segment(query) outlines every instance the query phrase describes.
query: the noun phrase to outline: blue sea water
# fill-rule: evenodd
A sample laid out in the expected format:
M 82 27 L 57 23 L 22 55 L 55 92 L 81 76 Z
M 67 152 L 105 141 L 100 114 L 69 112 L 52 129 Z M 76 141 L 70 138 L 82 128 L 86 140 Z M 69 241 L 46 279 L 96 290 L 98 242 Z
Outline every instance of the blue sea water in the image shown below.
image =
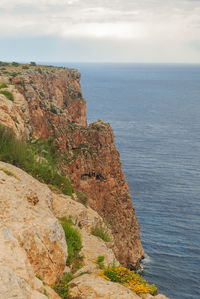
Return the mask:
M 144 277 L 158 286 L 160 291 L 172 299 L 200 299 L 200 65 L 188 65 L 117 64 L 66 64 L 66 66 L 78 68 L 82 75 L 81 83 L 83 94 L 87 102 L 88 123 L 100 119 L 111 123 L 115 136 L 115 142 L 120 153 L 123 170 L 127 179 L 140 226 L 142 243 L 146 253 L 146 258 L 143 263 L 144 269 Z

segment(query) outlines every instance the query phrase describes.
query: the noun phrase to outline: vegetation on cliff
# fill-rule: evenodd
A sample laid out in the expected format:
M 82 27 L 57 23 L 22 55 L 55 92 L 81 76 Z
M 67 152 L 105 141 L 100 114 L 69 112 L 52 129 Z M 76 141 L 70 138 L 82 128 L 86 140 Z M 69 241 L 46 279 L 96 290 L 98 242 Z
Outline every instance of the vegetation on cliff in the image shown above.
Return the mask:
M 104 270 L 103 274 L 100 275 L 101 277 L 111 281 L 114 282 L 120 283 L 125 286 L 130 288 L 137 294 L 144 294 L 148 293 L 154 295 L 158 294 L 158 290 L 157 288 L 154 284 L 150 285 L 147 281 L 142 278 L 142 276 L 135 272 L 123 267 L 117 267 L 114 265 L 106 268 Z
M 100 224 L 96 224 L 96 225 L 92 227 L 91 234 L 95 236 L 99 237 L 105 242 L 109 242 L 111 240 L 110 235 L 107 229 L 104 225 Z
M 63 216 L 60 220 L 60 221 L 65 233 L 65 236 L 68 248 L 68 257 L 66 263 L 67 266 L 72 266 L 72 270 L 77 270 L 77 268 L 80 268 L 79 265 L 82 259 L 82 258 L 80 255 L 80 251 L 82 247 L 82 245 L 81 236 L 79 232 L 73 225 L 72 219 L 64 217 Z
M 73 191 L 73 188 L 69 180 L 63 175 L 59 173 L 57 169 L 56 150 L 52 143 L 52 139 L 45 141 L 41 140 L 33 142 L 25 142 L 17 139 L 14 135 L 11 130 L 1 125 L 0 126 L 0 160 L 5 162 L 10 163 L 24 170 L 28 173 L 42 182 L 53 186 L 59 190 L 64 194 L 68 195 L 72 195 Z
M 66 266 L 70 266 L 72 274 L 71 272 L 63 273 L 62 277 L 59 277 L 56 281 L 55 285 L 53 287 L 54 289 L 62 299 L 72 298 L 70 295 L 70 288 L 68 284 L 73 278 L 73 272 L 76 272 L 80 267 L 81 269 L 82 265 L 83 258 L 80 254 L 80 250 L 82 249 L 82 243 L 81 236 L 77 228 L 74 227 L 73 223 L 71 218 L 62 217 L 61 219 L 60 217 L 60 222 L 62 226 L 65 233 L 65 237 L 68 249 L 68 257 L 66 261 Z
M 64 273 L 62 278 L 58 278 L 54 286 L 53 287 L 53 288 L 58 295 L 63 299 L 66 299 L 71 298 L 70 293 L 70 288 L 68 283 L 73 279 L 73 276 L 69 273 Z
M 12 93 L 10 91 L 6 90 L 0 90 L 0 94 L 4 94 L 2 95 L 6 96 L 6 98 L 13 102 L 14 102 L 14 97 Z

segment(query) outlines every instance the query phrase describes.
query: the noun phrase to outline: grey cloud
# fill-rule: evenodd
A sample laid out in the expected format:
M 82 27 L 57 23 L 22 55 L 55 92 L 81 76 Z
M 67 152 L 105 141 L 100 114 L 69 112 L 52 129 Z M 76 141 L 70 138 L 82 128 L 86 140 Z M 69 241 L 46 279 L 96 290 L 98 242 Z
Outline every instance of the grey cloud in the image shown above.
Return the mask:
M 0 17 L 1 37 L 4 36 L 5 42 L 3 46 L 5 51 L 11 55 L 14 48 L 19 55 L 21 50 L 22 56 L 29 57 L 35 52 L 36 57 L 41 57 L 42 61 L 47 54 L 49 60 L 56 59 L 50 57 L 69 57 L 69 60 L 78 60 L 78 57 L 82 57 L 87 62 L 90 58 L 94 61 L 117 60 L 138 60 L 142 61 L 151 60 L 156 60 L 178 59 L 180 50 L 182 59 L 191 59 L 192 55 L 196 60 L 199 56 L 199 47 L 200 27 L 199 23 L 200 7 L 200 0 L 110 0 L 33 0 L 1 0 Z M 22 36 L 21 40 L 23 47 L 15 39 L 16 36 Z M 127 29 L 127 36 L 124 40 L 124 28 Z M 110 35 L 106 34 L 110 29 Z M 13 38 L 13 45 L 11 48 L 12 40 Z M 84 55 L 81 54 L 83 48 Z M 1 51 L 3 54 L 3 47 Z

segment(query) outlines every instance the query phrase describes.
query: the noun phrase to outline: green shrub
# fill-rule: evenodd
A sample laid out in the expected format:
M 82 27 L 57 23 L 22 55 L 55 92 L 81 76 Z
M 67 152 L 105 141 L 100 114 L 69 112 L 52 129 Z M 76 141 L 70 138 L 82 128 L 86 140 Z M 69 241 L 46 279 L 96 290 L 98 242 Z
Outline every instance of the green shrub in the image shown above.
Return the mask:
M 36 66 L 36 63 L 32 61 L 30 63 L 31 66 Z
M 100 224 L 96 224 L 96 225 L 92 227 L 91 232 L 92 235 L 99 237 L 105 242 L 110 242 L 110 237 L 109 233 L 107 229 L 104 225 Z
M 157 287 L 154 284 L 150 285 L 147 281 L 142 278 L 142 276 L 135 272 L 123 267 L 110 266 L 103 270 L 105 271 L 100 275 L 100 276 L 105 279 L 110 280 L 110 281 L 120 283 L 127 287 L 131 288 L 135 293 L 140 294 L 144 294 L 149 293 L 153 295 L 157 295 L 158 291 Z
M 14 97 L 12 93 L 10 91 L 4 90 L 0 90 L 0 94 L 2 94 L 6 96 L 7 98 L 8 99 L 13 102 L 14 101 Z
M 52 152 L 57 150 L 47 143 L 51 143 L 51 141 L 44 142 L 46 141 L 35 142 L 35 144 L 22 142 L 24 141 L 17 140 L 11 130 L 0 125 L 0 160 L 5 162 L 10 163 L 24 170 L 42 182 L 52 185 L 56 187 L 63 193 L 67 195 L 72 195 L 73 191 L 73 187 L 69 181 L 66 177 L 58 173 L 56 169 L 56 154 Z M 46 152 L 43 150 L 46 145 Z M 41 157 L 43 159 L 38 159 Z
M 53 105 L 51 105 L 50 110 L 52 113 L 57 114 L 57 111 Z
M 46 289 L 44 289 L 43 294 L 48 297 L 48 294 Z
M 10 75 L 14 77 L 15 77 L 21 73 L 17 72 L 11 72 Z
M 38 68 L 37 70 L 41 75 L 42 73 L 42 72 L 41 68 Z
M 19 63 L 15 62 L 12 62 L 12 66 L 17 67 L 19 66 Z
M 63 299 L 66 299 L 71 298 L 70 293 L 69 285 L 68 284 L 73 278 L 72 274 L 68 273 L 64 273 L 62 278 L 58 278 L 54 286 L 53 287 L 53 288 L 58 295 Z
M 76 191 L 77 198 L 78 202 L 82 203 L 86 208 L 87 206 L 88 196 L 84 193 L 79 191 Z
M 105 267 L 103 262 L 104 262 L 105 257 L 103 256 L 98 256 L 97 260 L 96 261 L 97 266 L 98 265 L 100 269 L 104 269 L 104 267 Z
M 0 89 L 8 87 L 7 86 L 7 84 L 3 82 L 3 83 L 0 84 Z
M 30 68 L 26 65 L 22 66 L 22 69 L 28 69 Z
M 40 280 L 42 281 L 42 277 L 38 274 L 36 274 L 36 277 Z
M 82 247 L 81 235 L 80 234 L 78 230 L 79 229 L 74 228 L 73 225 L 72 220 L 68 218 L 64 217 L 60 219 L 60 221 L 65 233 L 65 236 L 68 247 L 68 257 L 66 262 L 67 266 L 72 265 L 72 267 L 75 266 L 76 263 L 79 263 L 82 258 L 80 255 L 80 251 Z
M 0 61 L 0 66 L 8 66 L 9 64 L 10 63 Z

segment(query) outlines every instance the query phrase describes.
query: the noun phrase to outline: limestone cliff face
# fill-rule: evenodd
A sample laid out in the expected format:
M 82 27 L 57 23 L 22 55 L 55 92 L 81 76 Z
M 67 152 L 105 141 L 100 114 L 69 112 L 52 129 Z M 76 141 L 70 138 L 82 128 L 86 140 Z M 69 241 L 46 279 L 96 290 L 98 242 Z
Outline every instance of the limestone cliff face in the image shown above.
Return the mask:
M 130 266 L 134 266 L 140 261 L 143 251 L 140 240 L 139 230 L 139 226 L 135 215 L 130 196 L 128 186 L 121 168 L 121 164 L 119 154 L 115 146 L 113 133 L 109 124 L 99 121 L 96 123 L 91 123 L 88 128 L 71 129 L 67 145 L 68 152 L 75 152 L 75 157 L 72 155 L 72 160 L 68 165 L 68 170 L 74 183 L 75 187 L 85 192 L 89 195 L 89 204 L 94 209 L 110 224 L 115 241 L 115 252 L 121 263 Z
M 0 298 L 5 299 L 11 299 L 15 298 L 26 299 L 57 299 L 62 298 L 57 295 L 51 287 L 59 276 L 62 277 L 63 272 L 68 272 L 72 269 L 66 266 L 66 259 L 68 255 L 68 250 L 64 232 L 57 218 L 70 216 L 74 224 L 81 235 L 82 241 L 81 255 L 83 256 L 83 262 L 82 267 L 74 273 L 73 279 L 70 283 L 70 291 L 72 298 L 89 299 L 87 298 L 100 299 L 121 299 L 125 298 L 134 299 L 169 299 L 162 295 L 152 296 L 149 294 L 138 296 L 131 289 L 116 283 L 106 280 L 99 276 L 103 273 L 97 266 L 96 260 L 99 256 L 103 256 L 105 266 L 107 266 L 115 260 L 116 265 L 119 264 L 112 249 L 113 247 L 113 239 L 111 238 L 110 242 L 104 242 L 102 239 L 91 234 L 92 227 L 98 224 L 106 226 L 102 218 L 92 209 L 84 206 L 70 197 L 62 194 L 52 192 L 46 185 L 41 183 L 20 169 L 12 165 L 6 163 L 0 162 Z
M 100 121 L 87 125 L 86 114 L 86 104 L 80 89 L 80 74 L 75 70 L 51 67 L 32 67 L 28 70 L 24 70 L 16 76 L 4 75 L 0 77 L 0 82 L 8 82 L 7 90 L 12 90 L 15 97 L 14 103 L 10 101 L 0 94 L 2 101 L 0 101 L 0 122 L 11 127 L 18 137 L 29 138 L 30 136 L 46 138 L 54 137 L 63 157 L 61 167 L 70 178 L 75 188 L 88 194 L 89 200 L 89 205 L 101 215 L 110 226 L 114 237 L 114 251 L 119 261 L 124 264 L 133 267 L 137 265 L 141 259 L 144 253 L 140 242 L 139 227 L 132 204 L 127 183 L 121 168 L 121 164 L 119 154 L 115 146 L 113 133 L 109 124 Z

